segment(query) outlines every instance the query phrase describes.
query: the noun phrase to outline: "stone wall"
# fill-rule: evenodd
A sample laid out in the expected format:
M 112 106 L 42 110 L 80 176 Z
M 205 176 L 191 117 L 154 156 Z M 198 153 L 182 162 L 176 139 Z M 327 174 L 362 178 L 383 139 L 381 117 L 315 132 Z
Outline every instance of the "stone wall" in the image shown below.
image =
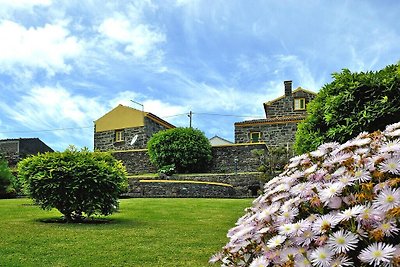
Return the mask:
M 306 110 L 294 110 L 294 99 L 297 98 L 305 98 L 305 105 L 307 105 L 311 100 L 315 98 L 315 94 L 312 94 L 305 91 L 300 90 L 298 91 L 293 92 L 293 94 L 289 96 L 285 96 L 275 101 L 270 105 L 266 105 L 266 114 L 267 118 L 281 117 L 292 116 L 299 116 L 304 115 L 306 114 Z
M 246 143 L 248 144 L 234 144 L 230 145 L 216 146 L 212 147 L 212 162 L 208 171 L 212 173 L 232 173 L 236 171 L 239 172 L 252 172 L 256 171 L 261 164 L 257 158 L 253 156 L 251 151 L 255 149 L 259 149 L 266 150 L 267 148 L 265 144 L 261 143 L 256 143 L 252 144 Z
M 286 146 L 290 146 L 294 143 L 295 139 L 295 134 L 297 130 L 297 122 L 284 122 L 280 123 L 257 123 L 245 125 L 235 126 L 235 143 L 246 143 L 250 142 L 250 132 L 261 132 L 260 141 L 265 142 L 267 146 L 279 146 L 281 145 Z
M 257 171 L 257 169 L 260 165 L 258 158 L 254 157 L 251 152 L 254 149 L 267 149 L 265 144 L 256 143 L 258 144 L 242 144 L 238 145 L 236 144 L 212 147 L 212 161 L 209 167 L 205 172 L 214 173 L 232 173 L 236 171 L 239 172 L 252 172 Z M 112 152 L 115 157 L 123 162 L 129 174 L 157 173 L 156 167 L 151 163 L 146 149 L 137 149 L 139 150 L 119 151 Z M 237 161 L 235 164 L 235 157 Z
M 128 174 L 138 174 L 151 173 L 155 173 L 157 172 L 157 168 L 150 162 L 150 159 L 146 149 L 137 149 L 139 150 L 119 151 L 113 152 L 113 156 L 117 159 L 122 161 L 127 170 Z
M 164 177 L 160 180 L 150 179 L 144 176 L 136 176 L 129 179 L 129 185 L 128 192 L 124 195 L 131 197 L 225 197 L 229 198 L 238 197 L 253 197 L 257 196 L 262 185 L 258 178 L 260 174 L 258 173 L 248 173 L 246 174 L 226 174 L 212 175 L 208 174 L 200 175 L 176 175 L 169 177 L 168 176 Z

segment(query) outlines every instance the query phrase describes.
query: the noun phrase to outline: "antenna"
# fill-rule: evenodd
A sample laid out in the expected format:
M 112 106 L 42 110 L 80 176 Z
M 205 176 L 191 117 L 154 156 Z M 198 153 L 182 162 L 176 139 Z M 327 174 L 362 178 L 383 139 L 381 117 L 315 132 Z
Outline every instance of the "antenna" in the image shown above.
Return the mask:
M 134 145 L 138 138 L 138 137 L 137 133 L 132 139 L 130 143 L 131 146 Z

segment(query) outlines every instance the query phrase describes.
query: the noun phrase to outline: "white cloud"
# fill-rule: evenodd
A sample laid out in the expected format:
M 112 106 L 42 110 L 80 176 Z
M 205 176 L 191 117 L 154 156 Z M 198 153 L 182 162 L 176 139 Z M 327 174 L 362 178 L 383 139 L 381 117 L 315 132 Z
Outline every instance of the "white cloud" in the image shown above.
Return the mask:
M 145 58 L 152 52 L 156 50 L 159 43 L 165 42 L 166 38 L 164 34 L 147 24 L 139 23 L 135 20 L 131 20 L 121 14 L 117 14 L 112 17 L 105 19 L 98 28 L 98 31 L 107 38 L 117 44 L 124 46 L 125 52 L 130 53 L 137 58 Z
M 2 69 L 11 70 L 15 67 L 24 67 L 45 69 L 49 75 L 53 75 L 57 72 L 66 72 L 70 71 L 71 67 L 66 61 L 78 57 L 83 48 L 76 37 L 70 35 L 64 22 L 59 22 L 55 24 L 47 24 L 42 27 L 34 27 L 26 28 L 22 25 L 9 20 L 0 21 L 0 35 L 2 40 L 0 43 L 0 65 Z
M 92 131 L 93 121 L 104 114 L 107 110 L 95 99 L 80 95 L 73 94 L 61 87 L 34 87 L 24 95 L 20 97 L 16 103 L 1 103 L 1 108 L 8 117 L 22 127 L 35 131 L 51 130 L 48 132 L 55 135 L 60 142 L 59 143 L 65 142 L 78 144 L 85 144 L 90 143 L 93 138 L 93 134 L 87 134 Z M 52 145 L 56 149 L 60 149 L 60 145 Z M 57 129 L 66 129 L 67 130 L 54 130 Z M 56 140 L 52 143 L 57 144 Z M 14 131 L 20 129 L 13 129 Z
M 41 5 L 46 6 L 51 5 L 52 1 L 53 0 L 12 0 L 14 1 L 6 0 L 0 0 L 0 7 L 4 8 L 11 7 L 9 8 L 14 8 L 25 9 L 30 8 L 34 6 L 39 6 Z

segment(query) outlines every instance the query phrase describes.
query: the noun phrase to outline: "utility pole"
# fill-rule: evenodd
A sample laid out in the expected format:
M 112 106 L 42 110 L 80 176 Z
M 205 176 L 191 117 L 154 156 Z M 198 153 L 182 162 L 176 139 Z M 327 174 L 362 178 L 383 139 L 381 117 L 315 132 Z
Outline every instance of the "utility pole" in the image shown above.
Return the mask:
M 188 115 L 189 119 L 189 127 L 192 128 L 192 116 L 193 114 L 191 110 Z

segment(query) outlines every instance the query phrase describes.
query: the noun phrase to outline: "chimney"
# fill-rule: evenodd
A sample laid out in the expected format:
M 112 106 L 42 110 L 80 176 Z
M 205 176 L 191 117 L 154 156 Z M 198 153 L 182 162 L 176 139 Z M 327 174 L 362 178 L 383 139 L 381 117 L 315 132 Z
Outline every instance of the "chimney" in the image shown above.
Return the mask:
M 284 81 L 285 95 L 286 96 L 291 96 L 292 94 L 292 81 L 290 80 L 288 81 Z

